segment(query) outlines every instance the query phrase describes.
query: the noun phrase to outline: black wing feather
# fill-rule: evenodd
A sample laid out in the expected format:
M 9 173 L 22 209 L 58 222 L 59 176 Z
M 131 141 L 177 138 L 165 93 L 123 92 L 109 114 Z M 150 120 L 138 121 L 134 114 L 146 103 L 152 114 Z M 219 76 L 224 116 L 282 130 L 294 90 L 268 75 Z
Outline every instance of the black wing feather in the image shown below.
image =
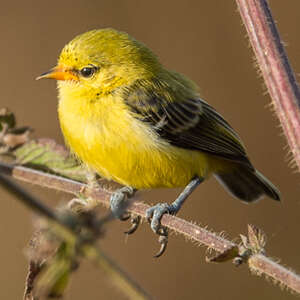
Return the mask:
M 202 99 L 185 99 L 184 101 L 176 102 L 166 101 L 162 96 L 139 91 L 139 95 L 134 95 L 135 101 L 132 101 L 132 94 L 128 95 L 127 104 L 139 119 L 150 124 L 156 131 L 159 135 L 173 145 L 179 147 L 192 150 L 198 150 L 227 159 L 236 161 L 245 164 L 251 168 L 253 168 L 247 156 L 243 145 L 238 135 L 228 123 L 215 110 Z

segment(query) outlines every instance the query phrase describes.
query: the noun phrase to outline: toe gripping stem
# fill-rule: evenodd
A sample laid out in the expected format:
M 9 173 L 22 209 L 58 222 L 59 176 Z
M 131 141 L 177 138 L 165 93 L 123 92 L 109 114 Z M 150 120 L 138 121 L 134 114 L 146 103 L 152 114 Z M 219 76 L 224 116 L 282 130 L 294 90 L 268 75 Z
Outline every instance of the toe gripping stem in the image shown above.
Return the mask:
M 133 234 L 137 229 L 139 225 L 141 220 L 141 216 L 133 216 L 129 213 L 127 212 L 123 212 L 125 211 L 128 204 L 125 200 L 132 197 L 135 193 L 136 189 L 129 187 L 126 186 L 119 189 L 114 192 L 111 196 L 110 200 L 110 204 L 111 210 L 115 217 L 120 219 L 122 221 L 126 221 L 130 219 L 132 224 L 130 228 L 126 231 L 124 233 L 130 235 L 128 234 Z
M 167 213 L 172 215 L 176 215 L 185 201 L 189 196 L 203 180 L 203 178 L 199 178 L 198 176 L 193 178 L 178 197 L 174 202 L 170 205 L 166 203 L 160 203 L 150 208 L 146 212 L 146 219 L 151 223 L 151 228 L 155 233 L 159 235 L 159 240 L 158 240 L 161 245 L 159 252 L 153 257 L 157 258 L 160 257 L 165 251 L 167 247 L 168 241 L 168 229 L 161 225 L 161 219 L 163 215 Z

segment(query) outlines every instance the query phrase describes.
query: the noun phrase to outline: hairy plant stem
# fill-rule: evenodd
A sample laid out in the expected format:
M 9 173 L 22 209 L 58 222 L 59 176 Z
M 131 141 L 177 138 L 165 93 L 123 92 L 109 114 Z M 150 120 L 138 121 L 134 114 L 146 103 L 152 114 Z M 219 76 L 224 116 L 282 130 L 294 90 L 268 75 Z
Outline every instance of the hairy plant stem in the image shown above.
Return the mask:
M 0 168 L 0 185 L 13 195 L 29 208 L 50 220 L 53 225 L 55 233 L 59 235 L 63 239 L 72 243 L 78 240 L 78 242 L 84 241 L 84 237 L 81 236 L 75 228 L 75 226 L 80 224 L 76 217 L 71 215 L 61 215 L 43 204 L 37 199 L 12 181 L 1 174 L 4 169 L 8 175 L 9 166 L 5 164 L 4 168 Z M 91 242 L 79 243 L 79 245 L 83 256 L 92 260 L 108 275 L 112 282 L 128 299 L 141 300 L 152 299 L 149 295 L 118 266 L 97 246 L 97 247 Z M 25 298 L 31 296 L 33 285 L 33 279 L 26 280 L 30 284 L 26 289 L 25 294 Z M 38 175 L 33 172 L 26 172 L 29 170 L 22 170 L 24 171 L 23 175 L 28 174 L 34 175 Z M 57 180 L 56 184 L 60 181 L 63 185 L 66 181 L 65 177 L 63 181 Z M 51 176 L 47 178 L 53 183 L 55 181 L 51 181 L 52 177 Z M 13 175 L 13 171 L 10 175 Z
M 300 90 L 293 71 L 291 67 L 273 18 L 270 9 L 266 0 L 236 0 L 238 8 L 246 29 L 259 66 L 272 101 L 276 113 L 281 123 L 284 133 L 286 137 L 295 162 L 300 171 Z
M 108 208 L 111 192 L 101 189 L 88 189 L 85 184 L 72 180 L 24 167 L 11 165 L 0 162 L 0 173 L 4 173 L 20 180 L 45 187 L 74 194 L 82 193 L 87 197 L 91 197 Z M 170 215 L 164 215 L 161 221 L 162 225 L 172 230 L 177 233 L 180 233 L 192 240 L 202 244 L 218 252 L 223 253 L 232 249 L 238 249 L 238 253 L 242 253 L 245 249 L 238 245 L 224 238 L 219 235 L 199 226 L 186 221 L 180 218 Z M 246 259 L 251 270 L 255 270 L 254 274 L 264 274 L 268 277 L 272 278 L 275 282 L 279 282 L 295 292 L 300 294 L 300 276 L 284 267 L 262 254 L 254 254 Z M 132 201 L 127 208 L 128 211 L 144 218 L 147 210 L 150 206 L 137 201 Z M 210 260 L 214 262 L 219 260 Z M 96 251 L 93 248 L 92 252 Z

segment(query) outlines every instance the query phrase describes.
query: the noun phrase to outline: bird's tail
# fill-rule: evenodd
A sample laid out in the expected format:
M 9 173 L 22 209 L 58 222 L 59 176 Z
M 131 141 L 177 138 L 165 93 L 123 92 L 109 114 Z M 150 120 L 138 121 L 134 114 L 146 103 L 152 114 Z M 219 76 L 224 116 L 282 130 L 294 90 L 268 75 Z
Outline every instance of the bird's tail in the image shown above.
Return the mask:
M 264 194 L 275 200 L 280 201 L 280 193 L 278 189 L 265 177 L 257 170 L 253 170 L 246 166 L 240 165 L 239 167 L 234 169 L 227 173 L 219 173 L 214 175 L 223 186 L 234 196 L 244 201 L 248 202 L 252 202 L 260 199 Z

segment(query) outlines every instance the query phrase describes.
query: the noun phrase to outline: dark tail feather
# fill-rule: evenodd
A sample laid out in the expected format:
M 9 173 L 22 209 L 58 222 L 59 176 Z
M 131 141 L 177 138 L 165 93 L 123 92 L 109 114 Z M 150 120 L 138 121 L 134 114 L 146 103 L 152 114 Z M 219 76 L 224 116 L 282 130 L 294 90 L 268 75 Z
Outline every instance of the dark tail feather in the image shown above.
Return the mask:
M 215 174 L 215 176 L 221 184 L 223 184 L 229 191 L 234 196 L 242 200 L 247 202 L 251 202 L 259 199 L 265 194 L 271 198 L 275 200 L 280 201 L 280 193 L 278 189 L 265 177 L 257 170 L 252 170 L 245 166 L 241 166 L 229 173 L 223 173 Z

